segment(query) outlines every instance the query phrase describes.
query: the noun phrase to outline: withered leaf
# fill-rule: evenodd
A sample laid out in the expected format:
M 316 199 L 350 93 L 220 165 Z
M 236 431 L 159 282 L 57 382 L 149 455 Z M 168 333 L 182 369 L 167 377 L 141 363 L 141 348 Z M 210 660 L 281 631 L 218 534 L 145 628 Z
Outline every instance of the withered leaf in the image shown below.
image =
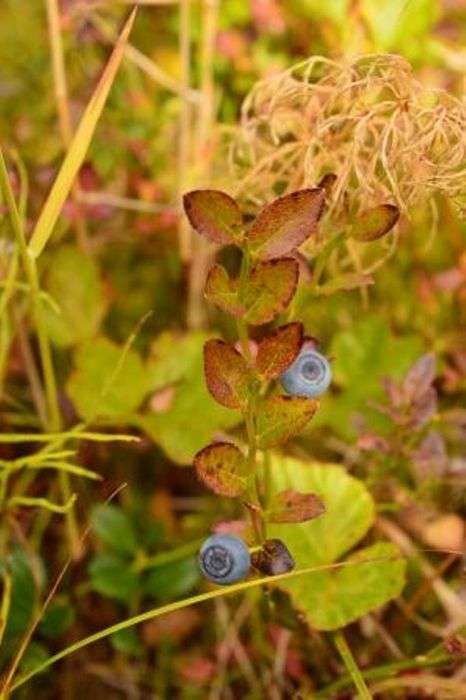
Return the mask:
M 205 189 L 207 190 L 194 190 L 184 195 L 183 204 L 185 212 L 193 228 L 211 241 L 220 244 L 232 244 L 242 225 L 242 214 L 235 200 L 222 191 Z
M 223 406 L 234 409 L 244 409 L 247 405 L 249 397 L 254 390 L 254 377 L 245 359 L 233 346 L 221 340 L 208 340 L 204 346 L 204 366 L 207 386 L 214 399 Z
M 248 245 L 252 255 L 262 260 L 270 260 L 277 257 L 288 254 L 298 248 L 315 230 L 324 202 L 325 192 L 322 188 L 300 190 L 279 198 L 263 208 L 259 213 L 247 234 Z
M 295 566 L 295 562 L 290 552 L 284 542 L 278 538 L 266 539 L 260 550 L 253 553 L 251 557 L 251 563 L 256 569 L 265 575 L 278 575 L 293 570 Z
M 279 258 L 258 264 L 252 269 L 246 284 L 243 302 L 246 309 L 245 320 L 252 325 L 258 325 L 269 322 L 277 315 L 285 310 L 295 293 L 299 276 L 299 264 L 294 258 Z
M 267 513 L 267 521 L 275 523 L 299 523 L 308 521 L 322 515 L 325 511 L 325 507 L 321 500 L 316 494 L 310 493 L 301 493 L 290 489 L 279 492 L 275 497 L 271 507 Z
M 256 425 L 257 445 L 261 450 L 281 444 L 298 434 L 305 426 L 315 413 L 319 405 L 317 401 L 303 397 L 291 396 L 271 396 L 264 400 L 258 407 Z
M 205 289 L 205 295 L 208 300 L 222 310 L 231 315 L 238 317 L 242 315 L 244 310 L 238 299 L 238 285 L 237 280 L 230 279 L 225 269 L 220 265 L 216 264 L 210 270 L 207 277 Z
M 201 481 L 216 494 L 231 497 L 239 496 L 246 489 L 247 475 L 247 461 L 238 448 L 231 443 L 221 442 L 211 444 L 199 451 L 194 458 L 194 465 L 197 474 Z
M 380 238 L 390 231 L 397 222 L 400 215 L 399 209 L 395 205 L 389 204 L 383 204 L 372 208 L 361 214 L 352 227 L 350 234 L 355 240 L 362 242 L 370 242 Z
M 259 343 L 256 360 L 256 369 L 259 375 L 265 379 L 271 379 L 280 376 L 293 362 L 299 353 L 303 342 L 303 327 L 301 323 L 295 322 L 281 326 L 272 333 L 268 335 Z
M 324 190 L 327 198 L 331 193 L 333 187 L 338 179 L 336 173 L 328 173 L 322 177 L 317 186 L 319 188 Z

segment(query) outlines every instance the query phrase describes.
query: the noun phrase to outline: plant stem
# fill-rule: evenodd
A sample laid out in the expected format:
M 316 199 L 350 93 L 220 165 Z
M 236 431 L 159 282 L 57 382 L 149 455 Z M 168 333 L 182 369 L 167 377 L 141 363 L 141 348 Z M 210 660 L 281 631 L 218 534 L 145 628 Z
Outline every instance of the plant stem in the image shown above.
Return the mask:
M 42 311 L 42 304 L 36 263 L 34 258 L 28 252 L 23 226 L 10 183 L 7 169 L 3 154 L 0 149 L 0 183 L 9 212 L 13 230 L 26 276 L 30 287 L 32 319 L 37 333 L 44 383 L 47 409 L 47 426 L 50 432 L 59 432 L 61 428 L 61 421 L 58 400 L 56 380 L 53 365 L 51 349 Z M 80 550 L 77 523 L 73 506 L 65 513 L 70 548 L 73 555 L 77 556 Z M 61 471 L 59 477 L 63 503 L 70 502 L 71 488 L 69 475 Z
M 335 644 L 345 665 L 346 668 L 352 679 L 354 684 L 358 691 L 358 697 L 362 700 L 371 700 L 372 696 L 358 667 L 344 636 L 343 632 L 340 630 L 335 633 L 334 639 Z

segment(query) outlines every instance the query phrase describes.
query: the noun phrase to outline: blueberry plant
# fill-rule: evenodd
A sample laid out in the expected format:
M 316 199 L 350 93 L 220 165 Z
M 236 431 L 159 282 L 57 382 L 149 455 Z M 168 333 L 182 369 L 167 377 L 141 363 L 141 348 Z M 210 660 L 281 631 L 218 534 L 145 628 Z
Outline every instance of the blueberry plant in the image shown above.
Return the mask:
M 230 584 L 247 576 L 250 564 L 262 574 L 271 575 L 283 573 L 294 568 L 296 562 L 285 541 L 269 533 L 278 525 L 297 525 L 322 516 L 326 509 L 325 499 L 313 491 L 292 488 L 274 489 L 269 451 L 281 446 L 303 430 L 319 408 L 318 397 L 329 388 L 332 374 L 329 361 L 318 349 L 319 343 L 315 338 L 306 337 L 303 326 L 298 320 L 270 326 L 289 309 L 297 288 L 302 260 L 298 250 L 316 230 L 335 176 L 329 173 L 319 187 L 297 191 L 278 198 L 263 208 L 252 223 L 247 223 L 236 201 L 224 192 L 213 190 L 197 190 L 184 195 L 184 209 L 193 228 L 212 243 L 240 248 L 241 260 L 237 277 L 231 277 L 223 266 L 215 264 L 207 275 L 205 293 L 207 300 L 235 319 L 238 342 L 227 342 L 222 339 L 209 339 L 204 346 L 204 366 L 206 383 L 213 398 L 222 406 L 240 411 L 245 425 L 246 448 L 231 441 L 215 441 L 201 449 L 194 458 L 194 466 L 200 480 L 217 495 L 240 499 L 249 514 L 255 541 L 251 558 L 243 541 L 230 535 L 212 535 L 200 550 L 200 567 L 205 576 L 217 584 Z M 398 220 L 398 208 L 388 204 L 376 207 L 361 216 L 349 235 L 360 242 L 370 242 L 386 234 Z M 251 326 L 264 327 L 265 331 L 254 335 L 259 340 L 253 340 L 248 333 Z

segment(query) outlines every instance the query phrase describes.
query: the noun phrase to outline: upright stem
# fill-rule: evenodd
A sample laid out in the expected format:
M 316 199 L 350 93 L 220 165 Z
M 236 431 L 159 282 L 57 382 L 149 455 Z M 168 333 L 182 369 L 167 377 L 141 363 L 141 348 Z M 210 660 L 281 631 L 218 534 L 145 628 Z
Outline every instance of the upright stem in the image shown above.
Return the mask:
M 10 216 L 12 226 L 27 279 L 30 287 L 32 316 L 37 335 L 44 381 L 47 409 L 47 426 L 50 432 L 59 432 L 61 428 L 61 420 L 58 401 L 56 380 L 53 366 L 51 349 L 42 311 L 39 282 L 35 259 L 28 252 L 22 223 L 11 187 L 3 154 L 0 149 L 0 185 L 6 201 Z M 71 551 L 76 555 L 79 550 L 79 538 L 74 508 L 70 508 L 66 513 L 67 528 Z M 59 476 L 63 502 L 68 502 L 71 494 L 69 475 L 61 471 Z
M 181 202 L 187 180 L 190 157 L 191 117 L 191 104 L 187 99 L 183 99 L 180 106 L 178 156 L 178 184 L 179 188 L 178 199 Z M 180 0 L 180 17 L 179 46 L 181 66 L 181 86 L 184 91 L 188 90 L 190 86 L 191 43 L 190 38 L 190 8 L 191 0 Z M 191 230 L 185 217 L 180 216 L 179 225 L 179 242 L 180 256 L 183 262 L 189 262 L 191 258 Z
M 340 630 L 335 633 L 334 638 L 335 644 L 345 665 L 346 668 L 352 679 L 354 684 L 358 691 L 358 697 L 362 700 L 372 700 L 372 696 L 359 669 L 344 636 L 343 632 Z

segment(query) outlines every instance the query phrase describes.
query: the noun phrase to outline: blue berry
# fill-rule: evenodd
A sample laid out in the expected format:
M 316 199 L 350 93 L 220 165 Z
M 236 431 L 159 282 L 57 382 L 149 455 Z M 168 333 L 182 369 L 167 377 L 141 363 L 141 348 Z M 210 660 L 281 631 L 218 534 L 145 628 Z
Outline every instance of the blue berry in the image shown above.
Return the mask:
M 331 368 L 327 359 L 313 347 L 312 343 L 307 343 L 303 347 L 295 361 L 292 364 L 281 376 L 280 381 L 285 391 L 289 394 L 314 398 L 319 396 L 326 391 L 331 382 L 332 376 Z
M 199 553 L 199 562 L 200 568 L 205 577 L 216 584 L 223 585 L 231 584 L 244 579 L 250 568 L 250 555 L 246 544 L 240 539 L 234 536 L 225 534 L 221 535 L 213 535 L 204 542 Z

